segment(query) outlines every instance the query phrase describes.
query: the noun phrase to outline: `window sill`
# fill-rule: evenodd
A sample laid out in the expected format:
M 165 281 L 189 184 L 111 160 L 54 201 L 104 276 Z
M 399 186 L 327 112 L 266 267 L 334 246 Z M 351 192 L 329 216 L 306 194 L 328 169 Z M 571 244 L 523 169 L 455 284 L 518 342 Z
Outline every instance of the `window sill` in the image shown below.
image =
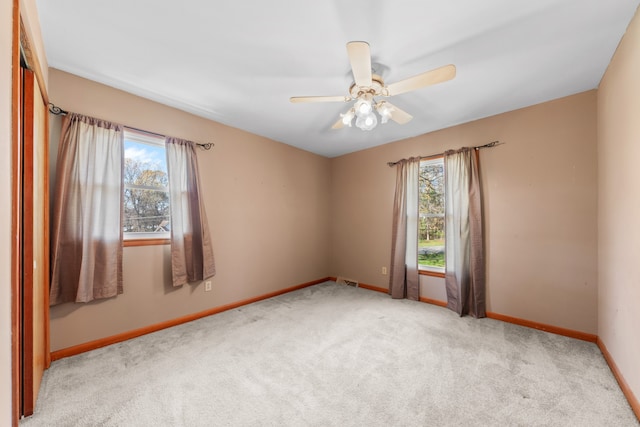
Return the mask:
M 422 275 L 434 277 L 444 278 L 445 277 L 445 273 L 444 272 L 429 270 L 423 269 L 419 269 L 419 274 Z
M 170 244 L 170 239 L 166 238 L 158 238 L 154 239 L 132 239 L 124 240 L 123 245 L 125 247 L 146 246 L 165 245 Z

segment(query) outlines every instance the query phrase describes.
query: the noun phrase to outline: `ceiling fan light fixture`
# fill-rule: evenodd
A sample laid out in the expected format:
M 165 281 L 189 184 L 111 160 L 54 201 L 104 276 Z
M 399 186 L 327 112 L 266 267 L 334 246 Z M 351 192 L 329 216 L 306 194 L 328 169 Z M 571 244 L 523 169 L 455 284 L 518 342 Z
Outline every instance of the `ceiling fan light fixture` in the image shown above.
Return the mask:
M 376 109 L 379 114 L 380 114 L 381 118 L 381 123 L 383 124 L 387 123 L 390 118 L 391 118 L 394 108 L 384 101 L 380 102 L 376 104 Z
M 360 129 L 364 131 L 368 131 L 374 129 L 377 124 L 377 118 L 374 112 L 372 110 L 369 114 L 363 115 L 358 115 L 356 122 L 356 126 Z
M 351 108 L 350 110 L 345 113 L 341 113 L 340 116 L 342 120 L 343 125 L 350 127 L 352 126 L 352 120 L 355 116 L 355 112 L 354 108 Z
M 373 109 L 371 101 L 367 99 L 359 99 L 355 104 L 355 106 L 354 106 L 357 117 L 366 116 L 373 112 L 372 111 Z

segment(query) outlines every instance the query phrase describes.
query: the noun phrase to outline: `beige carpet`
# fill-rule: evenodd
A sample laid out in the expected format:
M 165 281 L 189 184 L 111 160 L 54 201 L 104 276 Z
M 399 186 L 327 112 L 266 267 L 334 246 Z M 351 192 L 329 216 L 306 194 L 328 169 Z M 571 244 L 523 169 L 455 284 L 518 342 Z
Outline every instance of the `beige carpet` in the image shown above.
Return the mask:
M 440 426 L 640 426 L 597 347 L 593 344 L 489 319 L 460 318 L 445 308 L 403 300 L 393 300 L 384 294 L 328 282 L 54 363 L 45 375 L 34 417 L 21 421 L 21 426 Z

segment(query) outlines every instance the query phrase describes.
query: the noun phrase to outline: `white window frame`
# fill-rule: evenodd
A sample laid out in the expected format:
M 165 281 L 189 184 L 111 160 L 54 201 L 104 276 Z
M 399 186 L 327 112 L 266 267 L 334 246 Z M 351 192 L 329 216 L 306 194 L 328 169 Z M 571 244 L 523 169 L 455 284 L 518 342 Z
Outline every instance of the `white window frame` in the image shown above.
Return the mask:
M 442 276 L 445 272 L 445 267 L 426 266 L 424 265 L 418 264 L 418 270 L 424 272 L 428 272 L 435 273 Z M 443 180 L 445 171 L 444 168 L 444 157 L 436 157 L 436 158 L 421 160 L 420 167 L 424 165 L 441 164 L 443 168 Z M 441 217 L 444 222 L 446 213 L 444 212 L 441 214 L 425 214 L 425 218 Z M 419 213 L 419 218 L 421 218 L 423 214 Z M 443 185 L 443 195 L 445 191 L 445 189 Z M 446 246 L 445 248 L 445 254 L 446 252 Z M 418 240 L 419 242 L 419 235 Z
M 154 146 L 160 146 L 166 151 L 164 138 L 160 136 L 136 130 L 134 130 L 124 127 L 124 140 L 135 141 L 133 142 Z M 148 240 L 161 239 L 165 240 L 170 238 L 170 231 L 164 232 L 123 232 L 123 237 L 124 241 L 137 240 Z M 128 189 L 135 189 L 161 191 L 165 191 L 169 194 L 169 188 L 137 185 L 134 185 L 123 183 L 123 198 L 124 196 L 124 192 Z

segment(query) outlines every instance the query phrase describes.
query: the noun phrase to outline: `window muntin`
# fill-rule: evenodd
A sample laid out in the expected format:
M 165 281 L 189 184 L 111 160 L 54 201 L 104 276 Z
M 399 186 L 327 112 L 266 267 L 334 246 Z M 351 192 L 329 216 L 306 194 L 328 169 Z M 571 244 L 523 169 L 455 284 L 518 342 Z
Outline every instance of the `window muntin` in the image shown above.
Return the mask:
M 124 136 L 125 159 L 124 168 L 124 240 L 139 239 L 165 239 L 170 237 L 170 213 L 167 165 L 164 138 L 141 132 L 125 129 Z
M 418 236 L 418 264 L 420 269 L 438 272 L 444 272 L 445 262 L 445 243 L 444 238 L 445 228 L 445 205 L 444 162 L 442 157 L 420 161 L 419 188 L 419 213 Z

